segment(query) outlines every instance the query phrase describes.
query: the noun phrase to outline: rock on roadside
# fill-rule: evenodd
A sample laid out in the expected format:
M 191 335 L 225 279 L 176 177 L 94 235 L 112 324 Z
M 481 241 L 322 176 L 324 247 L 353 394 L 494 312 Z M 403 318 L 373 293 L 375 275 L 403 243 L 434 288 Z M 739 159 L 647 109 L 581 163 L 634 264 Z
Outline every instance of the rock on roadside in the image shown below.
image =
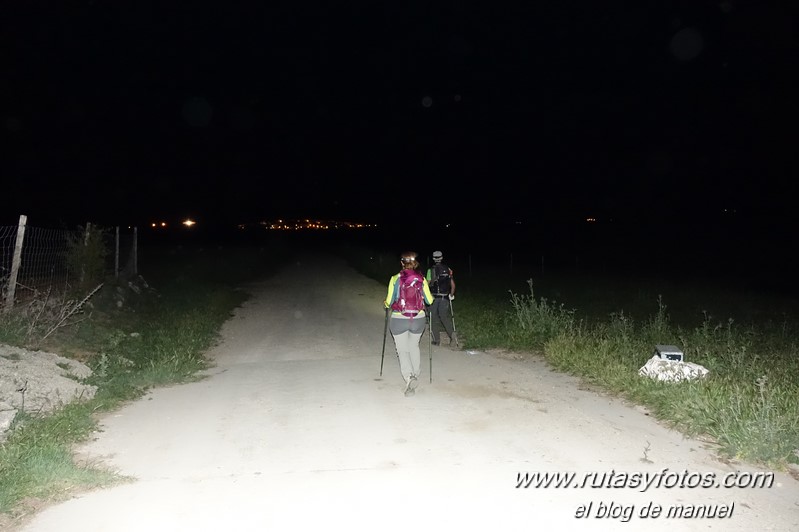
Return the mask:
M 19 411 L 23 409 L 30 413 L 50 412 L 61 406 L 76 400 L 84 400 L 93 398 L 97 387 L 83 383 L 84 379 L 91 375 L 91 369 L 80 362 L 43 351 L 31 351 L 21 348 L 0 344 L 0 442 L 4 439 L 5 434 Z

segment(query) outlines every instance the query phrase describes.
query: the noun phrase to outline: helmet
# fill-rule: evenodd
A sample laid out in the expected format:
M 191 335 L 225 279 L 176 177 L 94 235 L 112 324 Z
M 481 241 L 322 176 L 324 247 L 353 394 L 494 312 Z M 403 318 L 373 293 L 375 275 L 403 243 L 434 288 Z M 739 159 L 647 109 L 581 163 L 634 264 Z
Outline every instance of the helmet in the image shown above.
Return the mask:
M 443 253 L 440 251 L 434 251 L 432 255 L 433 259 L 437 262 L 442 260 L 443 258 Z

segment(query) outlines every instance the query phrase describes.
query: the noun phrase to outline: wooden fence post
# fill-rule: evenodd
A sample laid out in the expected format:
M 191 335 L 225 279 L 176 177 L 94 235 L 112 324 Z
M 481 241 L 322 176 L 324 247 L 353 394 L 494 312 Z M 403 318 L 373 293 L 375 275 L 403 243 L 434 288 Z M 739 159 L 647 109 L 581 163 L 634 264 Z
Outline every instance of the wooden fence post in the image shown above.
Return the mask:
M 5 300 L 5 304 L 4 308 L 5 312 L 10 311 L 14 304 L 18 273 L 21 263 L 21 255 L 27 219 L 27 215 L 20 215 L 19 222 L 12 263 L 11 271 L 9 276 Z
M 138 276 L 138 268 L 137 245 L 137 227 L 133 227 L 133 274 Z

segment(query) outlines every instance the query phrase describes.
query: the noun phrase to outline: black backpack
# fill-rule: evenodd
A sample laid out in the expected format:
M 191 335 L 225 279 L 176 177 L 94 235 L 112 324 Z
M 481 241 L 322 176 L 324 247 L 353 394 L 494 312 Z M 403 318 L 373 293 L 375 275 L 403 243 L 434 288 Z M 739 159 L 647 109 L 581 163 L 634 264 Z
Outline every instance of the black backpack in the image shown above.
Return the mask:
M 450 269 L 442 263 L 439 263 L 434 266 L 432 274 L 431 285 L 433 293 L 441 295 L 450 293 L 451 289 L 451 280 Z

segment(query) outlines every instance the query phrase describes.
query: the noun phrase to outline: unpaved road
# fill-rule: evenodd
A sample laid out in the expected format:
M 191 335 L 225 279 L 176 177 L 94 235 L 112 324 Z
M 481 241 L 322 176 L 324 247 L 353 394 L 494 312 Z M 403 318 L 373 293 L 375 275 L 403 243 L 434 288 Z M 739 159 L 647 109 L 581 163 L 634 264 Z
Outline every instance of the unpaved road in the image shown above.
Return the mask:
M 380 303 L 386 287 L 360 275 L 336 259 L 309 255 L 296 267 L 249 288 L 254 296 L 224 325 L 223 340 L 210 354 L 216 364 L 204 381 L 157 390 L 103 419 L 103 431 L 80 451 L 137 480 L 109 489 L 92 492 L 42 511 L 24 526 L 25 532 L 344 530 L 645 530 L 799 530 L 799 481 L 778 473 L 771 488 L 711 489 L 516 488 L 518 472 L 577 472 L 657 473 L 663 470 L 718 475 L 755 468 L 718 462 L 704 445 L 661 426 L 641 410 L 582 388 L 576 379 L 553 372 L 539 359 L 520 360 L 498 354 L 454 352 L 445 347 L 434 348 L 433 384 L 428 383 L 426 350 L 420 387 L 414 397 L 406 398 L 390 336 L 382 380 L 378 375 L 384 313 Z M 734 505 L 731 518 L 641 518 L 639 513 L 649 502 L 667 509 L 672 505 Z M 630 519 L 598 517 L 601 503 L 633 507 Z M 575 518 L 579 506 L 593 503 L 586 519 Z

